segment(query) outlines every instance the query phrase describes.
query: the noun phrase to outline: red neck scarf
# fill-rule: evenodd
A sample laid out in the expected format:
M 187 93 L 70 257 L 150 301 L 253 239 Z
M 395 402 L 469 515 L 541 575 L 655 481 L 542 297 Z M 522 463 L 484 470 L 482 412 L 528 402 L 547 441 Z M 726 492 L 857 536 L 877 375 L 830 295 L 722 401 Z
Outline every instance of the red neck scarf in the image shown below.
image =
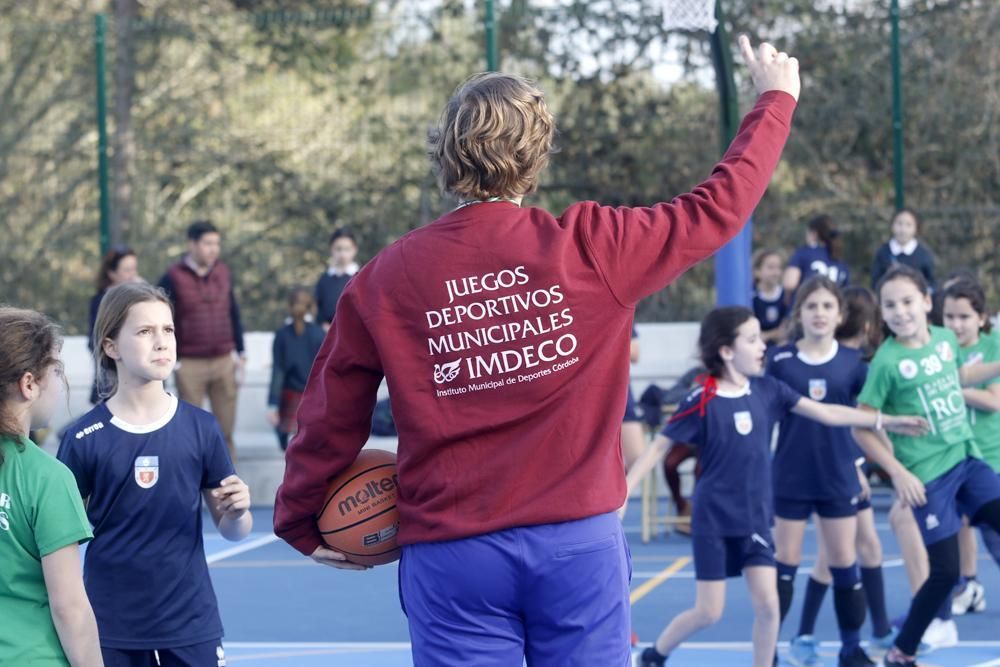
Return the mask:
M 707 373 L 696 376 L 696 382 L 702 386 L 703 390 L 697 404 L 681 412 L 676 413 L 667 421 L 670 423 L 689 415 L 697 411 L 700 417 L 704 417 L 708 403 L 717 395 L 718 391 L 717 381 L 715 377 Z

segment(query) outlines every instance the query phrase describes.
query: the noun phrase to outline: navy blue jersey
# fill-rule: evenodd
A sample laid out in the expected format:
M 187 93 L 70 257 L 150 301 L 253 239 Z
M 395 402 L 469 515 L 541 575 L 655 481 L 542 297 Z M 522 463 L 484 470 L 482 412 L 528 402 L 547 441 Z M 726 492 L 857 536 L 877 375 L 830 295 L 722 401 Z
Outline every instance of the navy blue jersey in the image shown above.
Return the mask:
M 678 413 L 694 408 L 694 412 L 669 423 L 662 432 L 671 440 L 698 446 L 702 472 L 694 488 L 692 530 L 694 535 L 715 536 L 742 536 L 769 531 L 773 515 L 770 442 L 774 425 L 798 403 L 802 396 L 782 382 L 770 377 L 754 377 L 742 393 L 731 395 L 720 392 L 707 403 L 705 416 L 701 417 L 697 410 L 702 388 L 690 393 L 679 406 Z
M 776 497 L 807 500 L 840 500 L 854 497 L 861 491 L 854 462 L 862 453 L 847 427 L 830 427 L 800 416 L 789 415 L 780 422 L 778 441 L 773 460 L 774 493 Z M 771 356 L 767 369 L 767 374 L 785 382 L 796 391 L 817 401 L 854 407 L 867 375 L 868 365 L 863 361 L 861 351 L 839 345 L 835 342 L 828 358 L 816 361 L 806 361 L 793 343 L 777 348 Z
M 223 631 L 205 557 L 202 534 L 202 490 L 218 487 L 222 479 L 234 473 L 218 423 L 211 414 L 175 399 L 170 411 L 154 425 L 134 426 L 115 418 L 104 404 L 97 406 L 66 430 L 57 457 L 70 468 L 87 503 L 87 513 L 95 535 L 85 554 L 84 581 L 97 619 L 101 644 L 112 648 L 133 649 L 166 648 L 190 645 L 221 638 Z
M 830 257 L 826 247 L 822 245 L 816 246 L 803 245 L 796 249 L 789 261 L 789 265 L 799 268 L 801 272 L 800 285 L 815 275 L 823 275 L 841 287 L 848 285 L 849 277 L 847 265 Z
M 752 304 L 754 314 L 760 323 L 761 331 L 768 331 L 779 327 L 789 311 L 785 303 L 784 290 L 779 287 L 775 299 L 767 299 L 755 289 L 753 293 Z

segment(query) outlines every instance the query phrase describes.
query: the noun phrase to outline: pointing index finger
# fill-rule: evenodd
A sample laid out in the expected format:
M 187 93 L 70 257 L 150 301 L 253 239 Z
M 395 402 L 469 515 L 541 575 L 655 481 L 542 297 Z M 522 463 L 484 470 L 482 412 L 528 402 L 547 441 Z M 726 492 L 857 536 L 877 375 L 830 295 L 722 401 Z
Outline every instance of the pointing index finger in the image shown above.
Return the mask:
M 741 34 L 738 39 L 738 44 L 744 60 L 748 64 L 752 63 L 756 61 L 756 56 L 754 52 L 749 39 L 747 35 Z

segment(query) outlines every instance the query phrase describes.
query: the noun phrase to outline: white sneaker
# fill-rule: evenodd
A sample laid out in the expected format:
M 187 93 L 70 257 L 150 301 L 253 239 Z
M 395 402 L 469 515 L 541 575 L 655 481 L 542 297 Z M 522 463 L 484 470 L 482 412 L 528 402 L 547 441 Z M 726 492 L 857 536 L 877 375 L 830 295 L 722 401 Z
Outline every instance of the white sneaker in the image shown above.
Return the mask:
M 954 596 L 952 602 L 952 614 L 958 616 L 973 612 L 980 612 L 984 611 L 986 607 L 985 594 L 985 588 L 977 581 L 973 580 L 967 582 L 961 591 Z
M 959 641 L 957 626 L 954 620 L 942 620 L 935 617 L 925 631 L 921 640 L 921 646 L 923 654 L 937 649 L 957 646 Z

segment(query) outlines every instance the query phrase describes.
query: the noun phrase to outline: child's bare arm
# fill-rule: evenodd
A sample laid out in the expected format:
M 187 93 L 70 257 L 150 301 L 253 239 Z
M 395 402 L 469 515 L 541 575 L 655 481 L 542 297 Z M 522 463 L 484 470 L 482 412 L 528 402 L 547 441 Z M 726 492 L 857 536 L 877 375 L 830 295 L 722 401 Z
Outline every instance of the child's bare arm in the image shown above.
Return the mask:
M 796 414 L 830 426 L 846 426 L 879 430 L 883 428 L 890 431 L 906 435 L 917 436 L 925 434 L 929 429 L 929 424 L 924 418 L 915 416 L 884 415 L 878 412 L 849 407 L 844 405 L 821 403 L 808 398 L 802 398 L 792 410 Z
M 972 407 L 985 412 L 996 412 L 1000 411 L 1000 384 L 992 384 L 987 389 L 971 388 L 967 388 L 963 389 L 963 395 L 967 404 Z
M 1000 376 L 1000 360 L 995 362 L 981 363 L 968 366 L 960 367 L 959 372 L 960 382 L 963 387 L 970 387 L 988 382 Z
M 642 454 L 635 462 L 629 470 L 626 478 L 627 486 L 627 494 L 630 494 L 641 481 L 659 462 L 668 450 L 671 443 L 670 439 L 660 433 L 654 440 L 645 450 Z
M 49 600 L 51 616 L 63 649 L 72 667 L 103 667 L 103 662 L 95 617 L 83 584 L 78 544 L 74 543 L 42 557 L 42 569 Z

